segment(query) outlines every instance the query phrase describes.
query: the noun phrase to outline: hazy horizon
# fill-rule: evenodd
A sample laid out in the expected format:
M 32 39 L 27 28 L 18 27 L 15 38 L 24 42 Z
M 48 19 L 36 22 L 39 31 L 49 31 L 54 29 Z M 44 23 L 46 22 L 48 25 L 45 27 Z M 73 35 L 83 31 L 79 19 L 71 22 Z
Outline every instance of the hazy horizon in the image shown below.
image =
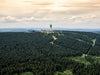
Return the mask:
M 45 30 L 48 31 L 51 29 L 49 28 L 0 28 L 0 32 L 24 32 L 37 31 Z M 62 30 L 67 31 L 77 31 L 90 32 L 100 32 L 100 29 L 82 29 L 68 28 L 53 28 L 53 31 L 58 30 L 64 31 Z

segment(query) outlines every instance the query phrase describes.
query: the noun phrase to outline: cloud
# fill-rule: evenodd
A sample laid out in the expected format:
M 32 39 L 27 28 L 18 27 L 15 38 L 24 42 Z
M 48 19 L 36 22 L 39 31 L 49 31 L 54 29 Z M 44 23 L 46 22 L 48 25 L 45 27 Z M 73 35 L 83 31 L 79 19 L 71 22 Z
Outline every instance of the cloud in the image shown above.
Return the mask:
M 100 27 L 98 24 L 100 23 L 99 21 L 100 19 L 100 1 L 98 0 L 0 0 L 0 26 L 2 22 L 2 25 L 9 24 L 10 27 L 11 23 L 14 25 L 20 26 L 20 25 L 25 26 L 28 27 L 26 26 L 30 24 L 34 25 L 32 24 L 39 25 L 40 23 L 40 26 L 47 24 L 51 24 L 51 23 L 55 24 L 56 27 L 61 25 L 61 27 L 68 27 L 66 26 L 71 27 L 71 26 L 74 27 L 81 27 L 81 25 L 87 27 L 85 26 L 87 25 L 91 26 L 92 25 L 99 27 Z M 13 23 L 18 23 L 16 24 L 15 24 Z M 88 24 L 92 23 L 91 24 L 91 25 Z M 77 26 L 75 25 L 76 23 L 77 25 Z M 26 23 L 27 25 L 24 24 Z M 86 25 L 82 25 L 85 24 L 86 24 Z M 17 24 L 18 24 L 20 24 L 18 25 Z
M 63 21 L 61 22 L 66 21 L 68 21 L 66 22 L 70 24 L 74 23 L 78 23 L 82 22 L 83 24 L 83 20 L 85 22 L 91 21 L 97 19 L 96 15 L 92 14 L 87 14 L 89 15 L 85 14 L 87 15 L 82 15 L 70 16 L 68 17 L 63 15 L 63 18 L 62 16 L 56 17 L 52 17 L 55 15 L 49 16 L 49 15 L 45 17 L 37 17 L 37 18 L 32 16 L 28 17 L 16 17 L 12 16 L 0 17 L 0 22 L 5 23 L 14 23 L 27 22 L 50 22 Z
M 46 18 L 48 17 L 41 18 L 29 17 L 17 17 L 11 16 L 7 16 L 5 17 L 0 17 L 0 22 L 5 23 L 14 23 L 27 22 L 33 22 L 46 21 L 51 21 L 53 19 L 51 18 Z
M 16 22 L 16 21 L 15 17 L 9 16 L 5 17 L 0 17 L 0 22 L 10 23 L 15 22 Z
M 88 15 L 81 15 L 77 16 L 73 16 L 69 19 L 74 19 L 72 20 L 77 19 L 79 19 L 77 18 L 82 19 L 92 19 L 96 18 L 96 15 L 90 14 Z
M 97 17 L 95 16 L 97 15 L 89 14 L 87 15 L 85 15 L 73 16 L 70 18 L 68 18 L 74 22 L 72 23 L 84 23 L 82 24 L 86 23 L 87 23 L 87 24 L 91 22 L 92 24 L 93 22 Z
M 35 1 L 24 1 L 25 3 L 29 3 L 33 5 L 50 5 L 55 4 L 53 2 L 49 2 L 45 1 L 47 2 L 37 1 L 39 2 Z
M 96 12 L 100 13 L 100 1 L 98 0 L 91 0 L 93 1 L 87 0 L 49 0 L 51 1 L 45 0 L 40 0 L 42 1 L 38 0 L 37 1 L 33 0 L 25 0 L 27 1 L 23 0 L 9 0 L 11 1 L 6 0 L 6 5 L 5 3 L 4 5 L 5 2 L 1 2 L 4 0 L 1 0 L 0 3 L 0 15 L 9 16 L 7 15 L 16 16 L 33 16 L 35 17 L 44 16 L 48 14 L 48 15 L 57 14 L 59 14 L 56 16 L 62 15 L 64 13 L 64 15 L 69 15 L 78 14 L 91 13 Z M 61 13 L 62 11 L 63 13 Z M 52 13 L 53 12 L 55 13 Z

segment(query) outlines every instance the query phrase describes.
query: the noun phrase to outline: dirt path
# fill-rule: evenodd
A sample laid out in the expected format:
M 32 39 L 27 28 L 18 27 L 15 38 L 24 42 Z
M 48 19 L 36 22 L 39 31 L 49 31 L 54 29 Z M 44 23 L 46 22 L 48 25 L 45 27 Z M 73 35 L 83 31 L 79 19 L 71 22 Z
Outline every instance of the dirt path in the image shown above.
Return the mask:
M 96 40 L 97 39 L 93 39 L 90 41 L 94 42 L 92 44 L 92 46 L 90 46 L 86 54 L 83 54 L 82 57 L 88 56 L 89 53 L 91 48 L 95 46 Z
M 59 38 L 56 38 L 53 34 L 52 38 L 55 39 L 49 43 L 54 44 L 54 41 L 58 39 Z
M 94 47 L 96 42 L 96 39 L 93 39 L 92 42 L 93 42 L 92 47 Z
M 54 41 L 58 39 L 59 38 L 57 38 L 54 36 L 51 37 L 55 40 Z

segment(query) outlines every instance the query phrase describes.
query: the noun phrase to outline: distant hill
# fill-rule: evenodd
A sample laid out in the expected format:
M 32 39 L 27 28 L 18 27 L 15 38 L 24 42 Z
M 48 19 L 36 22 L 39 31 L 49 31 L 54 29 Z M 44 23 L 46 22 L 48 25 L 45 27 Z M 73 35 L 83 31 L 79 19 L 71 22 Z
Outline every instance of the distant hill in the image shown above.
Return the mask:
M 51 29 L 47 28 L 0 28 L 0 32 L 28 32 L 34 30 L 35 31 L 39 31 L 44 30 L 49 31 Z M 53 30 L 60 30 L 64 31 L 62 30 L 67 31 L 80 31 L 83 32 L 81 31 L 88 32 L 100 32 L 100 29 L 77 29 L 65 28 L 53 28 Z
M 0 28 L 0 32 L 27 32 L 28 30 L 29 29 L 21 28 Z
M 96 31 L 94 32 L 100 34 L 100 31 Z
M 36 75 L 53 75 L 65 74 L 82 75 L 99 75 L 100 73 L 100 62 L 96 60 L 95 59 L 98 58 L 98 60 L 100 60 L 99 57 L 100 55 L 100 34 L 97 34 L 89 32 L 68 31 L 61 31 L 57 30 L 55 31 L 46 31 L 42 32 L 38 31 L 30 32 L 10 32 L 0 33 L 0 75 L 22 75 L 24 74 L 29 75 L 27 74 Z M 95 43 L 93 43 L 94 41 L 92 40 L 95 40 Z M 77 58 L 76 58 L 73 57 L 77 57 Z M 94 58 L 91 57 L 96 57 Z M 84 62 L 86 61 L 87 63 Z M 78 58 L 78 62 L 77 59 Z

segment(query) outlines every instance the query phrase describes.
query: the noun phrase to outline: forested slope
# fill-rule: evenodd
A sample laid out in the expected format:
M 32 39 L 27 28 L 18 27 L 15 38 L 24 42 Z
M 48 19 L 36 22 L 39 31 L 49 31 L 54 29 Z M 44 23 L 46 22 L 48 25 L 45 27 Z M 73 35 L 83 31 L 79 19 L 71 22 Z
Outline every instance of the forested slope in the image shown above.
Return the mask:
M 31 72 L 35 75 L 54 75 L 57 71 L 62 72 L 67 69 L 71 71 L 73 74 L 74 75 L 100 75 L 100 65 L 98 62 L 98 61 L 94 63 L 95 60 L 92 61 L 91 65 L 86 66 L 84 63 L 78 62 L 71 59 L 70 58 L 70 57 L 74 57 L 81 56 L 86 53 L 87 57 L 85 57 L 90 63 L 92 59 L 90 56 L 100 56 L 100 35 L 98 34 L 86 32 L 82 32 L 64 31 L 53 31 L 55 32 L 46 33 L 36 32 L 26 33 L 22 32 L 4 33 L 0 33 L 0 71 L 1 75 L 15 75 L 13 74 L 19 75 L 24 72 Z M 96 39 L 96 43 L 94 47 L 92 47 L 92 43 L 94 42 L 90 41 L 94 39 Z M 54 39 L 53 36 L 56 38 L 58 39 Z M 88 60 L 89 59 L 91 60 Z

